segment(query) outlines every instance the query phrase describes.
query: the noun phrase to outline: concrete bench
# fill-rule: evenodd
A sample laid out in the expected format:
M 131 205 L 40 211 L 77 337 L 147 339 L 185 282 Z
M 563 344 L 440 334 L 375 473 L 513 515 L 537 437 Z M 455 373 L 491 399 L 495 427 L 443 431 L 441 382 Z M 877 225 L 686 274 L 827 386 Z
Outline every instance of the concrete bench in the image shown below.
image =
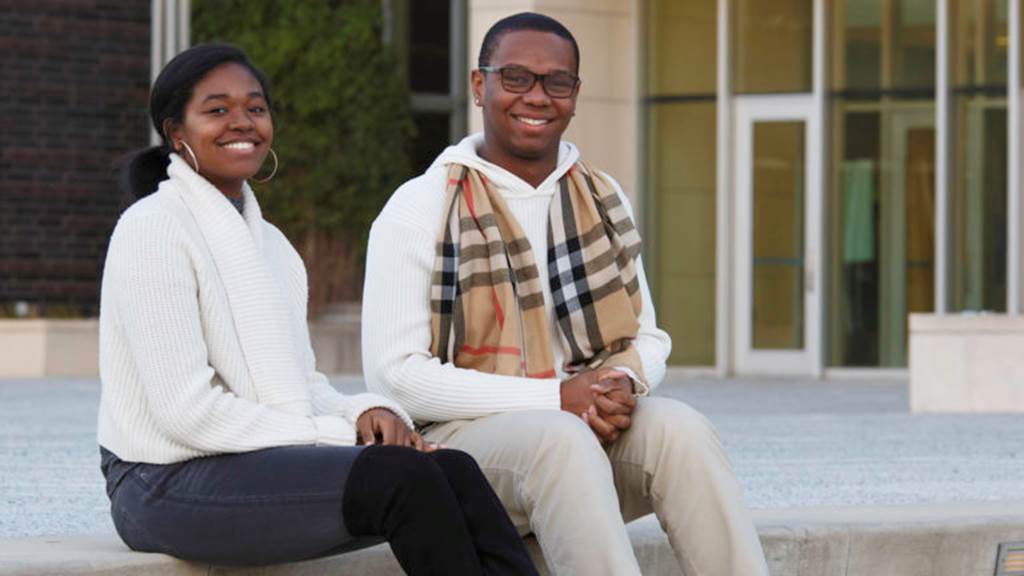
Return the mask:
M 755 511 L 755 518 L 772 575 L 855 576 L 905 575 L 952 576 L 993 576 L 999 543 L 1024 541 L 1024 500 L 992 503 L 834 508 L 812 508 Z M 380 545 L 341 555 L 297 563 L 259 568 L 223 568 L 184 562 L 159 554 L 145 554 L 129 551 L 114 534 L 104 535 L 37 537 L 0 541 L 0 575 L 35 575 L 112 576 L 142 574 L 158 576 L 181 576 L 227 574 L 253 576 L 287 576 L 337 574 L 398 575 L 402 573 L 386 545 Z M 644 517 L 627 526 L 644 575 L 652 576 L 680 575 L 664 534 L 653 516 Z M 536 541 L 529 537 L 526 542 L 538 566 L 544 566 Z

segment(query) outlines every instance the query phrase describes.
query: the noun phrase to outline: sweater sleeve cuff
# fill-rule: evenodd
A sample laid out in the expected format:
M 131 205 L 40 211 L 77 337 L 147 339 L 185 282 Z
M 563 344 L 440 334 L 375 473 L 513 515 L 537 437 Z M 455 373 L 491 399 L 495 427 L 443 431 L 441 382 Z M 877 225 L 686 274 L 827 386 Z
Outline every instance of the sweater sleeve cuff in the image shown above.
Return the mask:
M 383 408 L 392 412 L 404 421 L 410 429 L 415 429 L 414 423 L 409 415 L 396 403 L 382 396 L 370 393 L 364 393 L 346 397 L 347 403 L 345 411 L 345 417 L 354 426 L 359 417 L 368 410 L 376 408 Z
M 547 381 L 551 384 L 541 388 L 542 392 L 541 404 L 544 408 L 558 411 L 561 410 L 561 387 L 562 381 L 558 379 L 552 379 Z
M 625 373 L 631 379 L 633 386 L 633 394 L 637 397 L 645 397 L 650 395 L 650 387 L 646 382 L 637 377 L 636 373 L 630 368 L 622 366 L 616 366 L 614 369 Z
M 353 446 L 356 442 L 356 437 L 355 428 L 348 422 L 344 419 L 336 416 L 316 416 L 312 418 L 316 431 L 316 445 L 339 446 Z

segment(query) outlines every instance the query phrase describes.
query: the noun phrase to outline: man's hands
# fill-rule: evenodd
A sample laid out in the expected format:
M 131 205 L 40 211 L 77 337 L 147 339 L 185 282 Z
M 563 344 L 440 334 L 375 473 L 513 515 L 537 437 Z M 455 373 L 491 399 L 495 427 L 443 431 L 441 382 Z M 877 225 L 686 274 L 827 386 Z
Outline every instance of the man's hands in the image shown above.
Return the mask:
M 624 430 L 628 429 L 631 424 L 631 415 L 637 403 L 632 393 L 632 383 L 628 375 L 618 370 L 606 368 L 597 370 L 579 373 L 561 383 L 561 409 L 580 416 L 591 428 L 604 444 L 614 442 Z
M 437 445 L 424 441 L 420 435 L 409 428 L 403 420 L 386 408 L 373 408 L 362 413 L 357 420 L 356 426 L 358 434 L 357 444 L 364 445 L 370 445 L 374 444 L 408 446 L 422 452 L 431 452 L 437 449 Z
M 632 383 L 628 377 L 601 380 L 598 384 L 590 385 L 594 393 L 594 402 L 590 409 L 582 415 L 584 419 L 604 442 L 609 443 L 614 442 L 622 432 L 631 426 L 631 415 L 636 405 L 636 400 L 632 393 Z

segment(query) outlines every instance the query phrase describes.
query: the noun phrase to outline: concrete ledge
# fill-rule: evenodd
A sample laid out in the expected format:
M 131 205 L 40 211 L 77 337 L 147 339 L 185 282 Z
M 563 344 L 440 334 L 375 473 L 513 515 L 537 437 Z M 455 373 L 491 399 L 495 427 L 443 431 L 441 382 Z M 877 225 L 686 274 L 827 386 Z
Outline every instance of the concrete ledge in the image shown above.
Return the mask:
M 755 511 L 755 517 L 772 575 L 859 576 L 889 575 L 954 576 L 991 576 L 995 573 L 998 545 L 1003 542 L 1024 540 L 1024 501 L 1015 501 L 871 507 L 810 508 L 803 509 Z
M 325 374 L 360 374 L 362 370 L 361 359 L 361 327 L 359 316 L 345 320 L 332 319 L 326 320 L 320 320 L 310 323 L 310 334 L 318 369 Z
M 99 324 L 97 319 L 63 320 L 37 319 L 0 320 L 0 378 L 50 378 L 73 377 L 98 378 Z M 311 342 L 314 349 L 319 370 L 328 374 L 357 374 L 361 372 L 361 352 L 359 308 L 349 305 L 310 323 Z
M 11 320 L 1 319 L 0 327 L 0 378 L 85 377 L 96 377 L 98 373 L 98 319 L 76 320 L 20 319 Z
M 999 543 L 1024 540 L 1024 501 L 1004 502 L 880 507 L 818 508 L 755 511 L 755 518 L 772 575 L 856 576 L 901 575 L 958 576 L 991 576 L 995 570 Z M 40 537 L 0 541 L 0 575 L 27 576 L 57 574 L 80 576 L 115 576 L 142 573 L 159 576 L 187 576 L 205 574 L 228 574 L 254 576 L 309 576 L 330 573 L 397 575 L 402 573 L 386 544 L 341 555 L 304 562 L 260 568 L 226 568 L 187 563 L 159 554 L 133 553 L 112 535 Z M 650 576 L 680 575 L 666 538 L 652 515 L 629 524 L 629 531 L 644 574 Z M 536 541 L 528 537 L 528 546 L 539 567 L 543 565 Z
M 1001 314 L 957 315 L 911 314 L 910 318 L 909 361 L 911 411 L 916 412 L 1024 412 L 1024 330 L 1024 317 Z

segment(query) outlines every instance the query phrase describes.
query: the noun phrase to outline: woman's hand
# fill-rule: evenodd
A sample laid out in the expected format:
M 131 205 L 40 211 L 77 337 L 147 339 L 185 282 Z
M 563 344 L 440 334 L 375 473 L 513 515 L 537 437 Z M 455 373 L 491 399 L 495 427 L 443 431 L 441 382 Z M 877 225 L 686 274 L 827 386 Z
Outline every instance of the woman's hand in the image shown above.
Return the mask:
M 420 435 L 409 428 L 403 420 L 386 408 L 372 408 L 362 413 L 358 418 L 356 424 L 358 434 L 357 445 L 371 445 L 378 444 L 387 445 L 408 446 L 422 452 L 431 452 L 437 449 L 437 445 L 424 441 Z

